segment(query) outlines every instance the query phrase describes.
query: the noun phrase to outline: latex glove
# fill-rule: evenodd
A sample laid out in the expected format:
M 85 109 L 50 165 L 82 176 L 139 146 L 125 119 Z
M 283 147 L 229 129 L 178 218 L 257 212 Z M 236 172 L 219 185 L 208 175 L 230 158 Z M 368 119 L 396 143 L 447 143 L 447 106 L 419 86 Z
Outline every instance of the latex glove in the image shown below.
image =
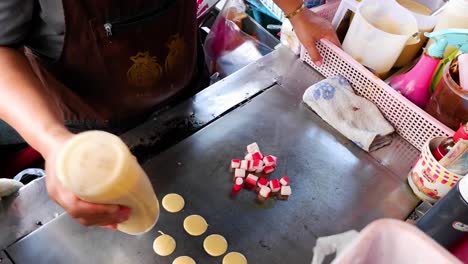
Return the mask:
M 321 39 L 326 39 L 330 41 L 339 47 L 341 46 L 335 31 L 332 26 L 330 22 L 311 11 L 307 9 L 305 9 L 295 16 L 290 19 L 290 20 L 299 39 L 304 46 L 307 50 L 312 59 L 316 65 L 320 66 L 323 63 L 322 58 L 316 46 L 317 41 Z
M 25 186 L 20 182 L 15 180 L 9 179 L 0 179 L 0 198 L 8 196 L 16 192 L 22 187 Z
M 321 264 L 326 256 L 330 255 L 336 252 L 336 256 L 337 255 L 358 236 L 358 232 L 354 230 L 351 230 L 346 232 L 326 237 L 321 237 L 317 239 L 316 245 L 313 250 L 313 255 L 314 253 L 313 259 L 311 264 Z

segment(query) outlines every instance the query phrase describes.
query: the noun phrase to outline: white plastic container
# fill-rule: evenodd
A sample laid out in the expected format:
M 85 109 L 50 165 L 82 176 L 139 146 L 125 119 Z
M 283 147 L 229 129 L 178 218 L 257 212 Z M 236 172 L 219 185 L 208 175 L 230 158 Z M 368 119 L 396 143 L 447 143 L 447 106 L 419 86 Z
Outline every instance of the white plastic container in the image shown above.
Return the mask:
M 159 214 L 159 204 L 152 186 L 147 176 L 122 140 L 118 137 L 109 133 L 100 131 L 89 131 L 77 135 L 67 142 L 59 154 L 57 161 L 57 176 L 62 184 L 82 200 L 93 203 L 122 205 L 133 209 L 130 218 L 125 222 L 118 224 L 117 229 L 125 233 L 136 235 L 149 231 L 156 224 Z
M 420 42 L 412 45 L 407 45 L 402 52 L 394 66 L 397 67 L 401 67 L 405 66 L 411 62 L 419 53 L 424 44 L 426 43 L 427 39 L 424 35 L 425 32 L 432 32 L 438 20 L 437 16 L 430 15 L 443 6 L 444 2 L 443 0 L 397 0 L 398 3 L 410 11 L 416 19 L 418 24 L 418 29 L 420 33 Z
M 468 0 L 450 0 L 446 5 L 443 11 L 439 15 L 439 20 L 436 25 L 434 31 L 437 31 L 450 28 L 468 28 Z
M 419 38 L 417 22 L 415 18 L 410 11 L 397 4 L 395 0 L 365 0 L 359 4 L 353 1 L 349 1 L 351 8 L 355 15 L 343 43 L 343 49 L 359 62 L 372 70 L 379 76 L 384 76 L 393 66 L 404 48 L 408 44 L 414 44 L 419 42 Z
M 468 29 L 468 0 L 450 0 L 446 5 L 443 10 L 439 15 L 439 19 L 434 29 L 434 31 L 444 30 L 450 28 L 461 28 Z M 447 47 L 446 51 L 445 56 L 446 57 L 456 49 L 452 47 Z M 426 47 L 429 47 L 433 42 L 431 39 Z

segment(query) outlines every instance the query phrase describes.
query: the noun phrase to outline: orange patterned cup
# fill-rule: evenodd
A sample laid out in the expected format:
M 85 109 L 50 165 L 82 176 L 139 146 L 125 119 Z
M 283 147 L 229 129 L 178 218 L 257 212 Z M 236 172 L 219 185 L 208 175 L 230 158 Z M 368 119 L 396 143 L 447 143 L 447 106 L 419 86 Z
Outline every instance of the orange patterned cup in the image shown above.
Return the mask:
M 408 182 L 414 193 L 422 200 L 434 203 L 447 194 L 463 176 L 452 173 L 439 164 L 432 154 L 432 152 L 446 137 L 437 137 L 432 139 L 425 145 L 421 154 L 410 172 L 408 176 Z

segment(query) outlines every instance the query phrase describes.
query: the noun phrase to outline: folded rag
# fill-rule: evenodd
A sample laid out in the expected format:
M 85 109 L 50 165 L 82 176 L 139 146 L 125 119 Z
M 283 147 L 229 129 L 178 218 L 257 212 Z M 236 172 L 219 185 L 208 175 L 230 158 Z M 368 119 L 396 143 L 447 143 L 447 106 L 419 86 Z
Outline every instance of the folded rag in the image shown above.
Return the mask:
M 303 97 L 303 101 L 324 120 L 357 145 L 364 150 L 369 152 L 382 147 L 391 143 L 392 139 L 390 135 L 394 132 L 394 128 L 390 124 L 383 116 L 377 107 L 371 102 L 362 97 L 356 95 L 349 83 L 343 76 L 336 76 L 324 80 L 315 84 L 307 89 Z

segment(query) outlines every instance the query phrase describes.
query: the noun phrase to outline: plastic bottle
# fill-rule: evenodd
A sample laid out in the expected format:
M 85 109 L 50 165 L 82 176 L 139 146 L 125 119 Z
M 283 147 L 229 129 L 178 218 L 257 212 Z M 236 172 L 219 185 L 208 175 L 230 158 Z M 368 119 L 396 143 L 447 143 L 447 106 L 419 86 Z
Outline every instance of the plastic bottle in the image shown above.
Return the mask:
M 452 138 L 448 138 L 443 141 L 442 142 L 437 148 L 432 151 L 432 153 L 435 159 L 438 161 L 442 160 L 450 151 L 454 146 L 455 144 L 454 140 Z
M 407 98 L 419 107 L 424 108 L 429 100 L 430 97 L 428 88 L 432 79 L 432 74 L 435 70 L 439 64 L 440 58 L 434 58 L 424 53 L 418 63 L 408 72 L 404 74 L 397 76 L 391 80 L 390 84 L 393 88 L 401 93 Z
M 450 248 L 460 240 L 468 237 L 468 177 L 463 177 L 453 189 L 443 198 L 439 201 L 417 222 L 417 226 L 428 235 L 438 242 L 438 243 L 447 248 Z
M 117 229 L 123 232 L 134 235 L 143 233 L 150 230 L 156 224 L 159 214 L 159 204 L 152 186 L 147 176 L 125 144 L 120 138 L 107 132 L 97 131 L 89 131 L 77 135 L 67 142 L 59 154 L 56 162 L 58 178 L 63 185 L 81 199 L 92 203 L 124 205 L 132 209 L 131 217 L 125 222 L 118 224 Z
M 439 31 L 444 29 L 455 28 L 461 28 L 468 29 L 468 0 L 450 0 L 446 5 L 443 11 L 439 15 L 439 19 L 433 31 Z M 456 48 L 450 47 L 446 51 L 444 57 L 446 57 L 453 52 Z M 431 39 L 426 47 L 429 47 L 433 42 Z
M 438 161 L 442 160 L 452 149 L 460 140 L 468 140 L 468 123 L 465 124 L 460 126 L 460 127 L 453 136 L 452 138 L 447 138 L 440 143 L 438 147 L 433 150 L 432 153 L 435 159 Z

